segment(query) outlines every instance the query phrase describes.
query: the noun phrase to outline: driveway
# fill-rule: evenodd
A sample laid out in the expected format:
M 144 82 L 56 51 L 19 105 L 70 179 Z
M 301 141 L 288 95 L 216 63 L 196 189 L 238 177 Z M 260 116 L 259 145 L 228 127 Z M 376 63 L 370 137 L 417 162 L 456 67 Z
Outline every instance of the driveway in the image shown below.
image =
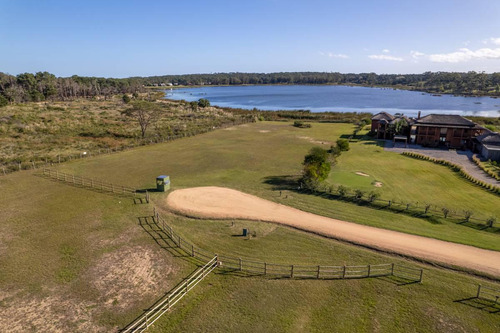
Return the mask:
M 406 152 L 413 152 L 435 158 L 449 161 L 463 167 L 465 171 L 473 177 L 486 183 L 498 186 L 500 186 L 500 181 L 498 181 L 487 174 L 475 164 L 472 160 L 473 153 L 468 150 L 464 151 L 458 150 L 453 150 L 434 148 L 427 148 L 417 145 L 409 145 L 406 149 L 403 143 L 399 143 L 394 144 L 391 140 L 386 140 L 384 150 L 399 153 Z

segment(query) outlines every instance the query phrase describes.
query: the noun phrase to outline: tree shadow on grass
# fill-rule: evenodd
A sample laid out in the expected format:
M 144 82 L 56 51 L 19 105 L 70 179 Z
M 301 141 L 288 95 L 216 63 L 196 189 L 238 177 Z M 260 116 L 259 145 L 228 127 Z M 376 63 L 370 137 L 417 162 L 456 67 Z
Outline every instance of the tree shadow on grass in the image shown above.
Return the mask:
M 271 176 L 263 178 L 263 183 L 270 185 L 272 185 L 272 189 L 281 191 L 283 190 L 294 191 L 298 191 L 299 187 L 299 182 L 300 176 L 296 175 L 284 175 L 282 176 Z
M 456 300 L 453 302 L 463 304 L 474 308 L 494 314 L 500 314 L 500 303 L 494 302 L 494 301 L 476 297 L 472 297 L 466 298 L 464 299 Z

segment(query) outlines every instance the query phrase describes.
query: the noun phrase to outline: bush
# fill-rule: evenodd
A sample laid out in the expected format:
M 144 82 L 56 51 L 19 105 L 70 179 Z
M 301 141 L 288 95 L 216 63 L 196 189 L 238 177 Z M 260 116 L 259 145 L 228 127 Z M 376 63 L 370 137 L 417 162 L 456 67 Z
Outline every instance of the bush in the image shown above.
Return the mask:
M 8 101 L 7 98 L 6 98 L 2 95 L 0 93 L 0 107 L 4 107 L 4 106 L 8 105 Z
M 198 100 L 198 106 L 202 108 L 209 107 L 210 105 L 210 101 L 207 99 L 206 99 L 203 98 Z
M 347 195 L 348 191 L 348 189 L 344 186 L 340 185 L 337 190 L 339 195 L 342 197 L 345 197 Z
M 368 199 L 370 203 L 374 202 L 376 200 L 380 197 L 380 194 L 376 192 L 372 191 L 368 194 Z
M 311 124 L 307 123 L 305 123 L 302 121 L 301 121 L 298 120 L 294 121 L 293 125 L 294 127 L 303 128 L 311 128 Z
M 359 189 L 356 189 L 354 195 L 354 196 L 356 200 L 360 200 L 364 197 L 365 193 L 365 192 Z
M 350 149 L 348 140 L 346 139 L 339 139 L 336 141 L 337 147 L 338 147 L 340 151 L 348 151 Z
M 126 104 L 128 104 L 131 100 L 131 98 L 126 94 L 125 93 L 122 97 L 123 102 Z

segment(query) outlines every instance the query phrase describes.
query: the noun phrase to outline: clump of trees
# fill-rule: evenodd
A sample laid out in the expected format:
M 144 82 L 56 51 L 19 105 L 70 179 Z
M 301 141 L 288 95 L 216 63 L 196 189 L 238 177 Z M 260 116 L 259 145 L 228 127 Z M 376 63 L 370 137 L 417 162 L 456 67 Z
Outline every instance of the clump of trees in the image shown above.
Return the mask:
M 327 151 L 320 147 L 313 147 L 308 154 L 304 157 L 303 166 L 303 172 L 301 182 L 305 188 L 310 189 L 315 189 L 322 182 L 327 178 L 331 170 L 331 166 L 329 160 L 329 155 Z

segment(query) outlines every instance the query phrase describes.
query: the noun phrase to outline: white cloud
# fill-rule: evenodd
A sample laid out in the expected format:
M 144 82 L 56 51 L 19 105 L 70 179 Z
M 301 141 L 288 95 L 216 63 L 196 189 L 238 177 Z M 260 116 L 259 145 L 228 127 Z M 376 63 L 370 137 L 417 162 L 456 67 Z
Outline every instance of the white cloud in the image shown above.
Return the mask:
M 386 49 L 383 49 L 382 52 L 385 53 L 390 53 L 390 50 Z
M 379 54 L 381 55 L 369 55 L 368 57 L 371 59 L 381 60 L 398 61 L 403 61 L 403 58 L 399 57 L 392 56 L 384 54 Z
M 337 54 L 330 52 L 326 53 L 324 52 L 320 52 L 319 51 L 320 55 L 325 56 L 332 58 L 346 59 L 351 58 L 348 55 L 344 54 Z
M 425 56 L 425 54 L 421 52 L 417 51 L 412 51 L 414 50 L 410 51 L 410 54 L 412 58 L 416 60 L 424 56 Z
M 490 42 L 496 45 L 500 45 L 500 37 L 498 38 L 490 38 Z
M 432 54 L 428 56 L 429 60 L 433 62 L 437 62 L 444 63 L 444 62 L 451 63 L 456 63 L 469 61 L 475 59 L 500 59 L 500 48 L 493 49 L 489 48 L 482 48 L 474 51 L 467 48 L 462 48 L 455 52 L 442 54 Z

